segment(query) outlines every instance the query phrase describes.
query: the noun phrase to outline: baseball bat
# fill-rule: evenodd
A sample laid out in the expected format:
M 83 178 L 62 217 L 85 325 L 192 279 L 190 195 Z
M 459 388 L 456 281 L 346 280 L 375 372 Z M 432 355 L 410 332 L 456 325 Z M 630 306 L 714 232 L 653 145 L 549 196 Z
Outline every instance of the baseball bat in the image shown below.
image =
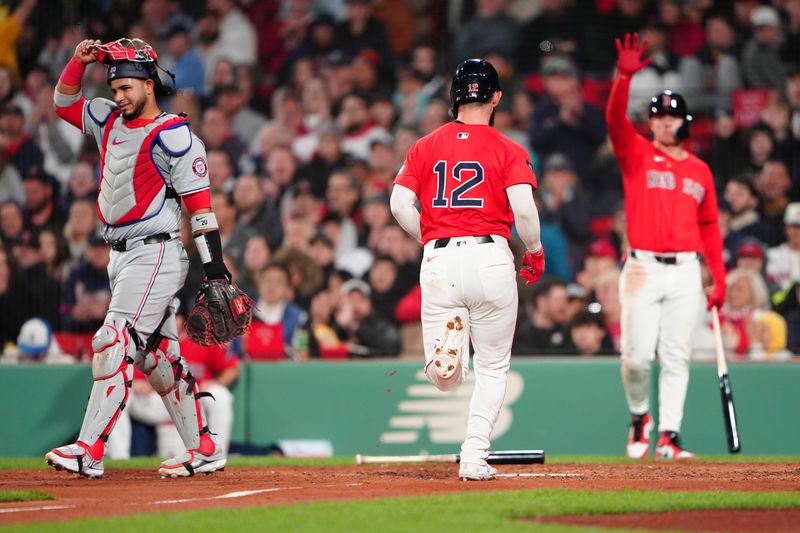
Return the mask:
M 726 358 L 722 341 L 718 310 L 715 305 L 712 309 L 712 320 L 716 344 L 716 350 L 718 373 L 727 440 L 728 448 L 730 453 L 738 453 L 740 450 L 740 441 L 739 432 L 735 410 L 730 379 L 728 373 Z
M 386 463 L 414 463 L 433 462 L 456 463 L 460 462 L 460 454 L 443 454 L 435 455 L 431 454 L 415 455 L 387 456 L 375 456 L 356 454 L 356 464 Z M 514 450 L 510 451 L 502 451 L 490 452 L 486 463 L 493 464 L 544 464 L 545 460 L 545 452 L 542 450 Z

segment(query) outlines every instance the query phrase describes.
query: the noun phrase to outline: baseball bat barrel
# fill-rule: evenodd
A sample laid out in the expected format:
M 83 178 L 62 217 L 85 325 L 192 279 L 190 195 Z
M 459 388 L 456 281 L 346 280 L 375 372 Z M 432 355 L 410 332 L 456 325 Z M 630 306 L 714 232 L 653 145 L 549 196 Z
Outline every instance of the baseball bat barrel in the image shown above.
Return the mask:
M 739 432 L 728 369 L 722 341 L 718 310 L 715 305 L 712 309 L 712 321 L 716 342 L 717 362 L 724 421 L 725 422 L 726 436 L 728 447 L 730 453 L 737 453 L 741 450 Z
M 387 456 L 375 456 L 356 454 L 356 464 L 395 463 L 414 463 L 433 462 L 456 463 L 460 463 L 460 455 L 454 454 L 441 454 L 435 455 L 431 454 L 413 455 Z M 543 450 L 513 450 L 511 451 L 502 451 L 490 452 L 487 461 L 490 464 L 543 464 L 545 461 L 545 454 Z

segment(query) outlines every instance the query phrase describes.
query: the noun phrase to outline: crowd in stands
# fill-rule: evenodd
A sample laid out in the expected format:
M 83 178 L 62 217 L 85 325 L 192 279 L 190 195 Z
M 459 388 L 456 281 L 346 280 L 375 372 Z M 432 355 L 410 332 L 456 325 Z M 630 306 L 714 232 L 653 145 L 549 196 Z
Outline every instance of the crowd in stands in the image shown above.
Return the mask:
M 42 357 L 24 338 L 26 319 L 44 319 L 63 350 L 87 360 L 90 337 L 102 323 L 110 298 L 107 272 L 109 247 L 97 234 L 98 152 L 93 142 L 54 114 L 53 86 L 80 39 L 97 38 L 104 42 L 125 36 L 144 39 L 158 51 L 160 66 L 175 74 L 176 95 L 159 103 L 167 111 L 184 113 L 207 149 L 213 208 L 219 222 L 227 264 L 237 282 L 259 304 L 251 331 L 228 348 L 233 355 L 250 360 L 270 360 L 421 355 L 419 266 L 422 248 L 395 223 L 387 205 L 392 183 L 411 143 L 449 120 L 449 79 L 456 63 L 471 56 L 487 58 L 500 73 L 503 96 L 494 125 L 529 151 L 540 183 L 537 195 L 548 274 L 533 287 L 523 287 L 513 354 L 608 356 L 619 351 L 618 271 L 627 251 L 620 176 L 608 139 L 603 110 L 613 76 L 614 38 L 634 30 L 648 39 L 653 62 L 632 81 L 629 114 L 646 136 L 648 98 L 666 88 L 684 93 L 693 114 L 691 148 L 711 165 L 717 184 L 729 284 L 727 302 L 721 313 L 726 346 L 740 359 L 789 358 L 800 346 L 800 0 L 464 0 L 182 0 L 18 0 L 0 5 L 0 346 L 15 357 Z M 181 313 L 190 308 L 204 271 L 186 226 L 183 241 L 192 261 L 186 285 L 179 293 Z M 110 97 L 103 65 L 92 65 L 82 81 L 84 97 Z M 705 314 L 697 332 L 697 356 L 713 355 L 713 340 Z

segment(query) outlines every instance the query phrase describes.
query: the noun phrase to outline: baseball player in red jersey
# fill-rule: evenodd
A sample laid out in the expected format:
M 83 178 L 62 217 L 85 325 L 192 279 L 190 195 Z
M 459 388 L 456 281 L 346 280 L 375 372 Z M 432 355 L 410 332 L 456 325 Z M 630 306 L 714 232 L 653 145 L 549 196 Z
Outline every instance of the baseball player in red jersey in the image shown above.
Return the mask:
M 155 98 L 169 92 L 158 77 L 156 52 L 142 40 L 121 39 L 104 45 L 89 39 L 78 44 L 73 57 L 62 72 L 53 97 L 58 116 L 94 137 L 100 151 L 101 179 L 97 208 L 105 239 L 112 245 L 109 270 L 112 298 L 103 326 L 94 334 L 92 369 L 94 381 L 77 443 L 53 449 L 45 455 L 47 462 L 56 468 L 95 478 L 103 475 L 105 443 L 128 399 L 135 364 L 159 393 L 188 451 L 160 464 L 161 476 L 180 477 L 213 472 L 225 467 L 226 455 L 204 422 L 198 398 L 202 395 L 180 354 L 172 299 L 188 274 L 188 258 L 179 238 L 181 211 L 179 198 L 190 214 L 190 224 L 208 279 L 231 280 L 222 258 L 221 241 L 215 216 L 211 211 L 205 148 L 182 117 L 161 112 Z M 85 100 L 81 95 L 81 81 L 86 65 L 98 61 L 108 64 L 107 79 L 115 101 L 99 98 Z M 162 337 L 168 340 L 166 352 L 159 347 Z
M 458 120 L 442 126 L 412 145 L 396 178 L 391 198 L 391 211 L 403 228 L 424 245 L 421 273 L 423 335 L 426 363 L 424 370 L 427 379 L 441 391 L 450 391 L 462 383 L 468 373 L 470 339 L 474 348 L 475 387 L 470 405 L 466 436 L 461 448 L 460 479 L 491 480 L 497 472 L 487 464 L 490 436 L 504 398 L 518 304 L 514 260 L 508 242 L 513 223 L 526 247 L 521 274 L 530 284 L 540 277 L 544 269 L 544 253 L 540 241 L 538 214 L 533 199 L 536 180 L 525 150 L 491 127 L 493 113 L 501 98 L 498 76 L 493 66 L 485 61 L 472 58 L 459 65 L 454 76 L 451 91 L 452 114 Z M 415 207 L 419 200 L 421 213 Z
M 626 114 L 631 76 L 650 62 L 641 58 L 647 42 L 639 44 L 638 35 L 625 34 L 624 43 L 615 40 L 618 51 L 617 72 L 606 114 L 612 144 L 622 172 L 628 237 L 630 248 L 620 281 L 622 344 L 622 380 L 632 418 L 626 454 L 634 459 L 646 457 L 649 450 L 649 435 L 654 426 L 649 410 L 650 367 L 657 350 L 660 362 L 659 389 L 659 437 L 655 452 L 657 458 L 678 459 L 695 457 L 681 447 L 679 436 L 688 381 L 691 333 L 698 319 L 698 309 L 703 294 L 698 254 L 702 254 L 712 274 L 714 285 L 707 292 L 707 308 L 723 306 L 725 294 L 725 271 L 722 258 L 722 244 L 713 176 L 708 166 L 685 148 L 691 119 L 685 101 L 680 95 L 665 90 L 651 100 L 649 125 L 655 139 L 651 142 L 636 133 Z

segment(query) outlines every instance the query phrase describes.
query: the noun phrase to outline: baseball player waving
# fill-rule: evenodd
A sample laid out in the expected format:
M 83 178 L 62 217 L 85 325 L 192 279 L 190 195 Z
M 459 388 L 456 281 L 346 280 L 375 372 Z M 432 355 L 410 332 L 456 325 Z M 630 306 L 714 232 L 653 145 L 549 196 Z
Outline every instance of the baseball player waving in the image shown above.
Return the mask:
M 221 470 L 226 462 L 225 454 L 203 420 L 195 381 L 180 355 L 175 317 L 171 305 L 176 291 L 183 285 L 188 269 L 188 257 L 178 237 L 182 201 L 191 215 L 191 227 L 209 279 L 231 279 L 222 259 L 221 242 L 215 217 L 211 210 L 205 149 L 184 118 L 160 111 L 155 97 L 169 93 L 157 74 L 157 56 L 152 47 L 140 40 L 123 39 L 106 44 L 90 40 L 81 42 L 61 75 L 54 96 L 57 113 L 63 119 L 95 138 L 100 152 L 101 180 L 97 208 L 105 239 L 112 245 L 109 275 L 113 296 L 103 326 L 94 334 L 92 369 L 94 381 L 77 443 L 54 449 L 45 455 L 47 462 L 56 468 L 92 477 L 102 477 L 105 443 L 127 401 L 134 365 L 141 369 L 161 397 L 188 451 L 160 464 L 161 476 L 178 477 Z M 86 65 L 98 61 L 108 65 L 107 78 L 114 101 L 100 98 L 85 100 L 81 95 L 81 81 Z
M 497 472 L 487 464 L 491 433 L 503 403 L 518 305 L 514 261 L 508 242 L 513 222 L 526 247 L 521 275 L 533 284 L 544 271 L 544 253 L 540 241 L 539 221 L 532 194 L 537 184 L 526 151 L 492 127 L 493 113 L 502 96 L 497 73 L 491 63 L 472 58 L 459 65 L 453 79 L 451 91 L 452 114 L 457 120 L 442 126 L 412 145 L 396 178 L 391 198 L 391 210 L 401 226 L 425 246 L 421 270 L 423 340 L 426 360 L 424 372 L 428 380 L 440 390 L 449 391 L 461 384 L 468 374 L 470 339 L 474 347 L 474 364 L 476 383 L 470 406 L 466 438 L 462 446 L 459 475 L 462 479 L 491 480 Z
M 689 374 L 690 340 L 703 294 L 698 254 L 702 253 L 715 281 L 707 296 L 708 307 L 721 307 L 725 297 L 725 274 L 714 181 L 709 167 L 685 148 L 691 117 L 682 95 L 666 91 L 651 98 L 649 125 L 655 139 L 651 142 L 637 134 L 626 115 L 631 76 L 650 62 L 641 58 L 647 43 L 639 43 L 638 35 L 625 34 L 624 42 L 616 41 L 618 53 L 617 70 L 606 115 L 613 148 L 622 171 L 629 251 L 620 282 L 622 345 L 622 381 L 632 417 L 626 454 L 634 459 L 646 457 L 649 450 L 649 435 L 655 425 L 649 413 L 650 367 L 657 351 L 661 367 L 659 378 L 659 437 L 655 457 L 673 459 L 691 458 L 695 455 L 683 449 L 679 438 Z

